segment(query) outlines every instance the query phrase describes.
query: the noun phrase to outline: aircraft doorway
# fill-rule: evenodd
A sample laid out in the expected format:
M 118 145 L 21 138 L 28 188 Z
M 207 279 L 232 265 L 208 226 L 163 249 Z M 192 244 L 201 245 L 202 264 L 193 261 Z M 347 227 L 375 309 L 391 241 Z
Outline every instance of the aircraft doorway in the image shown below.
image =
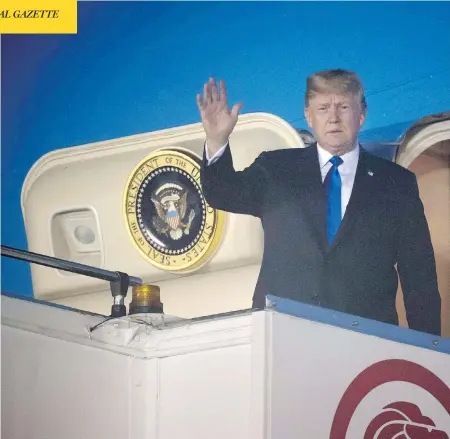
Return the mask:
M 400 150 L 396 162 L 408 168 L 416 174 L 421 198 L 423 202 L 426 216 L 429 224 L 436 260 L 439 289 L 442 300 L 442 336 L 450 338 L 450 120 L 438 122 L 415 133 Z M 401 287 L 399 287 L 399 293 L 397 297 L 397 307 L 401 326 L 407 326 Z

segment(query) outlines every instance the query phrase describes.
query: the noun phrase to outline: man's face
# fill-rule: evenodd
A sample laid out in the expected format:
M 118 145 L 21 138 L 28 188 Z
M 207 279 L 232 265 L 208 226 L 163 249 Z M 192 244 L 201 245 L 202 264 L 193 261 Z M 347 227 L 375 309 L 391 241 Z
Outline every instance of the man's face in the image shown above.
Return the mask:
M 351 94 L 318 94 L 311 98 L 309 105 L 305 110 L 305 114 L 308 124 L 314 132 L 316 138 L 319 144 L 333 155 L 342 155 L 353 149 L 356 138 L 361 127 L 365 120 L 365 112 L 362 108 L 359 97 Z

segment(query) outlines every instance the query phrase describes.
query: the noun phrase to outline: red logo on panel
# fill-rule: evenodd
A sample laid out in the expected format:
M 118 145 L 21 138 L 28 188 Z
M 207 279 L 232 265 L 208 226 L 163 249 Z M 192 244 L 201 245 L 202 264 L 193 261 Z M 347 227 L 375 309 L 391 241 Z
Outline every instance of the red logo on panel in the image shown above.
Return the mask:
M 396 402 L 390 404 L 383 408 L 383 411 L 372 420 L 365 432 L 364 439 L 390 439 L 394 438 L 405 439 L 449 439 L 449 436 L 443 431 L 438 429 L 434 423 L 430 418 L 423 416 L 419 408 L 414 404 L 407 402 Z
M 379 386 L 391 382 L 399 381 L 414 384 L 429 392 L 444 408 L 450 416 L 450 389 L 444 382 L 433 373 L 424 367 L 412 362 L 404 360 L 386 360 L 372 365 L 359 374 L 351 383 L 341 399 L 334 417 L 330 434 L 330 439 L 345 439 L 352 417 L 358 406 L 368 393 Z M 409 402 L 396 401 L 387 405 L 369 424 L 364 435 L 364 439 L 450 439 L 448 434 L 440 429 L 425 413 L 426 407 L 420 407 Z

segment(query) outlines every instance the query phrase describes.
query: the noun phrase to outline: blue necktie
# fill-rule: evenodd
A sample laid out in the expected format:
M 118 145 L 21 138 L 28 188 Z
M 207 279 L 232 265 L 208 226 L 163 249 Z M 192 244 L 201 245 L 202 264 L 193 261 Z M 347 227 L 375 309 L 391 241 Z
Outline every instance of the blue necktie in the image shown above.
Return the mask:
M 333 164 L 325 179 L 324 184 L 327 200 L 327 234 L 329 243 L 331 244 L 340 226 L 342 214 L 341 205 L 341 179 L 338 168 L 344 161 L 338 156 L 334 156 L 329 161 Z

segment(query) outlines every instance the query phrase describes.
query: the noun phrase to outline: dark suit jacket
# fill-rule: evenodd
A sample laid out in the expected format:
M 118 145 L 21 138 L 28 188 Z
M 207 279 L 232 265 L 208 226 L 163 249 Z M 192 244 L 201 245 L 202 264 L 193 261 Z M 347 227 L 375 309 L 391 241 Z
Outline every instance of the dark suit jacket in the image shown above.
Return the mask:
M 253 307 L 263 308 L 266 294 L 271 294 L 384 322 L 398 324 L 395 301 L 398 284 L 397 268 L 401 283 L 410 328 L 440 335 L 440 313 L 441 301 L 438 289 L 434 254 L 415 175 L 399 165 L 361 150 L 352 193 L 340 228 L 333 243 L 329 245 L 326 236 L 326 203 L 319 166 L 317 145 L 305 148 L 285 149 L 262 153 L 247 169 L 235 172 L 229 145 L 217 162 L 208 166 L 204 157 L 201 177 L 204 194 L 210 206 L 221 210 L 260 217 L 264 231 L 264 253 L 260 272 L 253 298 Z

